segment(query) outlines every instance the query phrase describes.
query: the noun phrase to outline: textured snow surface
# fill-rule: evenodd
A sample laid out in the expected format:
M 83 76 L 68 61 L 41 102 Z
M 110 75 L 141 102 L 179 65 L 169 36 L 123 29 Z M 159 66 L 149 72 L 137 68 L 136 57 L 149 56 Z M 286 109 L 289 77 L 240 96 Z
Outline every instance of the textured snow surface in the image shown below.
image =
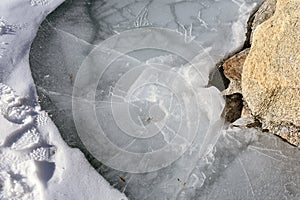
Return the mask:
M 100 193 L 104 199 L 127 199 L 124 195 L 113 189 L 109 185 L 103 178 L 96 173 L 83 157 L 82 153 L 77 150 L 68 148 L 61 139 L 57 130 L 46 113 L 40 110 L 39 106 L 32 107 L 26 104 L 26 98 L 19 97 L 7 86 L 0 83 L 0 108 L 1 112 L 0 119 L 1 124 L 0 151 L 0 199 L 7 200 L 16 199 L 20 200 L 41 199 L 97 199 Z
M 79 150 L 68 147 L 62 139 L 58 131 L 46 112 L 42 111 L 37 103 L 37 98 L 29 66 L 29 49 L 40 23 L 46 15 L 62 2 L 53 0 L 46 1 L 2 0 L 0 3 L 0 78 L 0 200 L 24 200 L 59 199 L 63 200 L 70 199 L 120 199 L 126 199 L 125 195 L 114 189 L 92 168 Z

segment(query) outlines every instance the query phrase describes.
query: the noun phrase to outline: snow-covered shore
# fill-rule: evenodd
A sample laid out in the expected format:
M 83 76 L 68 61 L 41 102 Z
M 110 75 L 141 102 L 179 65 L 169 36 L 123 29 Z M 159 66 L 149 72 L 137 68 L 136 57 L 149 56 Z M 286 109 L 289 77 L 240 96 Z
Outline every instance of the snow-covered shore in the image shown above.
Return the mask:
M 125 195 L 110 186 L 90 165 L 79 150 L 68 147 L 62 139 L 57 129 L 47 114 L 41 110 L 38 104 L 35 88 L 29 66 L 29 52 L 31 44 L 42 21 L 50 12 L 63 2 L 62 0 L 34 0 L 30 1 L 16 0 L 2 0 L 0 3 L 0 40 L 1 49 L 0 78 L 0 106 L 1 110 L 0 119 L 0 199 L 6 200 L 45 199 L 126 199 Z

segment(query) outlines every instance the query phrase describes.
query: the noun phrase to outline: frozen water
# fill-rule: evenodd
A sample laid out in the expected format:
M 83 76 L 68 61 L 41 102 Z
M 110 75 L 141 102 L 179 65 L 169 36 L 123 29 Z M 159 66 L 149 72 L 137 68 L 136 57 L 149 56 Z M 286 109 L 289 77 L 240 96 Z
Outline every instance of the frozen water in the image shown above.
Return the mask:
M 203 149 L 206 144 L 206 134 L 209 130 L 220 117 L 224 103 L 220 93 L 214 88 L 206 88 L 209 72 L 206 65 L 211 64 L 209 55 L 201 48 L 197 49 L 193 43 L 186 44 L 184 37 L 177 33 L 160 29 L 139 29 L 132 32 L 125 32 L 107 40 L 95 48 L 83 62 L 77 74 L 73 92 L 74 96 L 73 109 L 77 129 L 85 145 L 94 156 L 105 164 L 115 169 L 137 173 L 153 171 L 167 166 L 179 158 L 193 142 Z M 133 50 L 148 46 L 151 39 L 151 47 L 156 46 L 160 49 L 169 49 L 195 64 L 188 63 L 179 67 L 166 65 L 164 61 L 176 61 L 168 56 L 150 60 L 145 63 L 139 62 L 127 56 L 122 56 L 123 46 Z M 156 116 L 157 112 L 152 112 L 155 107 L 164 116 L 160 121 Z M 110 141 L 114 141 L 117 146 L 112 145 Z M 96 101 L 96 108 L 93 105 L 92 101 Z M 83 123 L 82 119 L 91 119 Z M 113 46 L 119 50 L 111 50 Z M 160 60 L 160 63 L 155 63 L 155 60 Z M 118 56 L 122 58 L 114 61 Z M 173 41 L 177 43 L 174 48 Z M 98 80 L 101 82 L 97 88 Z M 130 43 L 136 44 L 135 48 Z M 94 100 L 94 96 L 100 97 Z M 101 92 L 108 89 L 108 92 Z M 211 107 L 206 105 L 211 103 Z M 96 114 L 92 113 L 96 109 Z M 97 118 L 99 123 L 95 122 Z M 193 141 L 196 136 L 197 140 Z
M 202 159 L 197 164 L 195 168 L 191 173 L 186 185 L 178 194 L 177 199 L 210 199 L 214 200 L 220 199 L 224 200 L 239 199 L 299 199 L 300 195 L 300 172 L 299 163 L 300 153 L 298 148 L 289 145 L 276 136 L 263 133 L 255 129 L 243 129 L 234 127 L 227 130 L 222 133 L 216 144 L 208 154 Z
M 82 1 L 67 1 L 44 21 L 33 44 L 30 57 L 32 73 L 38 90 L 42 107 L 51 114 L 62 135 L 69 145 L 81 148 L 95 168 L 113 185 L 128 195 L 130 199 L 271 199 L 279 197 L 290 199 L 297 198 L 299 191 L 299 168 L 292 168 L 299 165 L 299 154 L 295 148 L 287 146 L 276 137 L 264 135 L 253 129 L 244 131 L 235 129 L 219 132 L 222 122 L 220 118 L 224 103 L 220 93 L 215 87 L 207 87 L 209 74 L 217 62 L 227 54 L 241 47 L 245 39 L 246 23 L 251 12 L 259 1 L 207 1 L 203 0 L 187 1 L 116 1 L 118 0 L 86 2 Z M 123 30 L 142 30 L 150 27 L 161 27 L 173 30 L 182 35 L 183 41 L 157 33 L 154 37 L 143 37 L 129 33 L 125 38 Z M 152 48 L 156 44 L 163 48 L 172 46 L 171 51 L 142 51 L 123 52 L 133 45 L 141 45 L 146 44 Z M 144 154 L 154 152 L 169 144 L 174 145 L 169 154 L 161 153 L 156 163 L 148 161 L 153 157 Z M 81 128 L 76 130 L 72 113 L 72 94 L 77 96 L 73 105 L 76 118 Z M 105 40 L 114 47 L 99 50 L 99 43 Z M 173 52 L 184 50 L 189 43 L 193 46 L 186 51 L 181 51 L 178 55 Z M 182 58 L 185 52 L 193 52 L 188 59 Z M 190 148 L 179 149 L 178 144 L 185 144 Z M 106 40 L 113 35 L 121 40 Z M 115 58 L 108 67 L 104 67 L 111 58 Z M 135 153 L 138 157 L 129 156 L 127 152 Z M 179 134 L 183 140 L 173 140 Z M 78 130 L 84 145 L 76 134 Z M 194 48 L 193 44 L 201 45 L 199 49 Z M 102 132 L 95 128 L 100 124 Z M 115 151 L 116 147 L 127 151 Z M 197 67 L 191 67 L 190 61 Z M 180 158 L 174 160 L 174 154 Z M 193 131 L 197 132 L 193 139 Z M 282 169 L 288 170 L 281 174 Z M 109 141 L 115 145 L 111 147 Z
M 39 91 L 42 105 L 52 115 L 68 145 L 80 147 L 86 152 L 77 135 L 73 121 L 71 109 L 71 97 L 74 84 L 78 81 L 77 77 L 78 71 L 84 59 L 98 43 L 114 34 L 139 27 L 160 27 L 172 29 L 182 34 L 186 43 L 196 42 L 203 47 L 196 52 L 199 56 L 197 62 L 202 76 L 178 57 L 167 52 L 158 55 L 154 52 L 147 53 L 148 57 L 141 53 L 119 57 L 108 68 L 104 70 L 96 90 L 95 99 L 89 97 L 90 91 L 83 87 L 94 83 L 98 79 L 95 69 L 86 72 L 91 78 L 82 79 L 83 86 L 79 88 L 75 87 L 87 101 L 79 101 L 80 105 L 73 108 L 86 108 L 77 112 L 81 120 L 87 122 L 81 131 L 81 137 L 90 144 L 96 143 L 89 150 L 97 159 L 103 161 L 107 155 L 109 164 L 120 170 L 125 168 L 132 172 L 132 165 L 136 166 L 134 159 L 124 158 L 122 154 L 115 156 L 114 161 L 110 159 L 115 151 L 100 151 L 99 143 L 110 144 L 96 133 L 91 133 L 97 118 L 108 139 L 119 147 L 131 152 L 150 152 L 159 149 L 169 143 L 178 144 L 174 138 L 180 127 L 186 127 L 179 133 L 197 133 L 189 150 L 184 149 L 175 155 L 185 154 L 170 166 L 151 173 L 141 174 L 124 173 L 101 165 L 97 160 L 89 159 L 110 182 L 121 190 L 126 192 L 131 199 L 151 199 L 174 198 L 184 184 L 178 184 L 178 179 L 185 182 L 201 156 L 206 150 L 208 144 L 214 144 L 213 139 L 219 132 L 212 128 L 219 119 L 223 106 L 223 101 L 219 92 L 213 88 L 206 88 L 209 73 L 217 62 L 227 53 L 238 48 L 242 45 L 246 30 L 245 25 L 248 17 L 255 5 L 254 1 L 245 2 L 235 1 L 194 1 L 190 2 L 156 1 L 95 1 L 91 3 L 86 3 L 82 1 L 67 2 L 56 11 L 48 17 L 42 25 L 31 50 L 31 64 L 33 75 Z M 165 165 L 155 162 L 153 168 L 145 158 L 138 167 L 145 166 L 150 172 Z M 153 84 L 135 90 L 137 86 L 150 82 L 168 84 L 168 89 L 161 87 L 154 88 Z M 163 64 L 175 68 L 176 73 L 169 70 L 165 72 L 152 65 Z M 135 123 L 131 123 L 127 117 L 122 117 L 122 109 L 129 105 L 130 115 Z M 139 70 L 134 67 L 141 64 L 141 57 L 153 66 Z M 91 115 L 92 109 L 89 102 L 97 100 L 97 116 Z M 148 140 L 132 140 L 138 129 Z M 185 82 L 196 91 L 197 95 L 189 94 L 184 88 Z M 103 59 L 96 56 L 91 58 L 91 63 L 102 63 Z M 171 39 L 162 37 L 154 38 L 162 43 Z M 167 125 L 158 135 L 156 129 L 161 130 L 162 125 Z M 235 34 L 237 27 L 241 31 L 237 38 Z M 187 124 L 191 122 L 200 123 L 198 131 L 197 125 Z M 174 156 L 159 157 L 164 161 Z M 180 73 L 183 80 L 173 77 Z M 197 54 L 193 54 L 187 61 L 191 61 Z M 196 113 L 200 119 L 192 121 Z M 159 108 L 154 114 L 150 108 Z M 107 103 L 113 101 L 113 108 Z M 120 79 L 125 73 L 127 78 Z M 206 138 L 206 133 L 210 133 L 210 137 Z M 177 46 L 173 51 L 182 48 Z M 173 40 L 175 45 L 179 40 Z M 182 105 L 184 110 L 178 109 Z M 179 144 L 186 144 L 182 140 Z M 124 182 L 119 176 L 125 178 Z M 179 126 L 182 121 L 184 126 Z M 161 103 L 154 99 L 160 99 Z M 163 118 L 160 122 L 157 118 Z M 141 37 L 139 44 L 143 41 Z

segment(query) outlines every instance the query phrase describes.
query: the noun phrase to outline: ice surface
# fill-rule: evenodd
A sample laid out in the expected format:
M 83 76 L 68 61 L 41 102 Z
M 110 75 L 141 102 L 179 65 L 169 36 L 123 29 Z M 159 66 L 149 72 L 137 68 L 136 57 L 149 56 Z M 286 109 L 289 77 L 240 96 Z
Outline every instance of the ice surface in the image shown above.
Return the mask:
M 276 136 L 260 132 L 259 130 L 253 129 L 244 129 L 232 127 L 224 131 L 213 148 L 204 158 L 200 160 L 195 169 L 191 172 L 190 177 L 185 186 L 178 194 L 177 199 L 223 199 L 225 200 L 236 199 L 299 199 L 300 195 L 300 172 L 299 163 L 300 153 L 298 148 L 289 145 Z
M 236 128 L 221 132 L 219 130 L 222 123 L 220 117 L 224 104 L 220 91 L 213 87 L 207 87 L 209 73 L 220 59 L 243 45 L 248 17 L 258 1 L 153 1 L 111 1 L 86 2 L 82 1 L 67 1 L 44 21 L 33 44 L 30 57 L 32 73 L 38 90 L 42 107 L 49 112 L 67 143 L 82 150 L 93 165 L 110 183 L 127 194 L 130 199 L 274 199 L 296 199 L 299 192 L 299 167 L 299 153 L 297 149 L 289 146 L 274 136 L 265 135 L 254 129 L 242 130 Z M 96 53 L 98 44 L 114 34 L 122 39 L 123 31 L 148 27 L 164 27 L 181 33 L 186 43 L 196 43 L 202 46 L 190 61 L 196 64 L 196 69 L 179 56 L 171 52 L 151 51 L 138 51 L 127 53 L 122 52 L 122 46 L 129 47 L 128 41 L 138 41 L 138 45 L 151 41 L 150 45 L 160 40 L 161 45 L 167 45 L 165 41 L 170 41 L 177 45 L 181 40 L 171 40 L 163 35 L 153 39 L 134 37 L 114 43 L 119 48 L 117 52 L 110 48 Z M 172 149 L 181 157 L 174 162 L 168 163 L 166 167 L 161 163 L 148 162 L 152 157 L 128 157 L 127 152 L 142 153 L 155 151 L 170 143 L 174 145 Z M 194 127 L 199 127 L 191 144 L 183 139 L 179 144 L 189 144 L 189 148 L 181 152 L 174 140 L 176 133 L 186 133 L 185 137 L 189 138 Z M 81 129 L 76 130 L 72 113 L 72 95 L 74 91 L 77 96 L 73 105 L 73 110 Z M 111 57 L 117 57 L 108 68 L 100 67 L 105 64 Z M 99 124 L 107 137 L 104 137 L 96 131 Z M 162 153 L 161 160 L 166 161 L 173 156 L 172 152 L 165 157 Z M 84 141 L 83 145 L 77 134 L 77 130 Z M 129 110 L 131 121 L 124 113 Z M 115 151 L 115 146 L 127 151 Z M 140 171 L 131 170 L 138 165 Z M 194 92 L 188 93 L 187 89 L 192 88 Z M 76 76 L 82 72 L 86 76 Z M 193 122 L 199 122 L 199 126 L 194 125 Z M 150 172 L 144 173 L 137 173 L 145 170 Z M 143 139 L 133 140 L 136 136 Z M 109 141 L 116 145 L 111 147 Z M 162 84 L 155 86 L 153 82 Z M 84 146 L 88 146 L 89 153 Z M 160 87 L 165 84 L 169 87 Z M 104 166 L 102 162 L 111 167 Z M 104 72 L 100 77 L 99 72 Z

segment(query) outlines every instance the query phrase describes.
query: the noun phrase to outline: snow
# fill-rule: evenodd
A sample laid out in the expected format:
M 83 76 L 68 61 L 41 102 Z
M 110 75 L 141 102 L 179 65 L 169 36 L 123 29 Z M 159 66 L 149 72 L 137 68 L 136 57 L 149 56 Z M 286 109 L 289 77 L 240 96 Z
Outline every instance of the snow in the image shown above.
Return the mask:
M 6 85 L 0 84 L 0 103 L 1 113 L 0 120 L 7 123 L 0 123 L 4 133 L 3 135 L 1 131 L 0 162 L 0 199 L 85 199 L 99 199 L 99 193 L 102 199 L 126 199 L 126 197 L 110 186 L 89 164 L 79 150 L 69 148 L 62 140 L 57 129 L 46 113 L 40 110 L 39 106 L 32 107 L 26 104 L 26 98 L 19 97 Z
M 0 2 L 1 24 L 1 32 L 0 36 L 1 42 L 0 87 L 0 191 L 0 199 L 7 200 L 57 199 L 111 199 L 115 200 L 127 199 L 124 194 L 112 188 L 90 165 L 79 150 L 68 147 L 62 139 L 57 129 L 46 112 L 42 111 L 37 102 L 37 97 L 29 66 L 29 54 L 30 46 L 34 38 L 40 24 L 47 14 L 57 7 L 63 1 L 57 0 L 41 1 L 3 0 Z

